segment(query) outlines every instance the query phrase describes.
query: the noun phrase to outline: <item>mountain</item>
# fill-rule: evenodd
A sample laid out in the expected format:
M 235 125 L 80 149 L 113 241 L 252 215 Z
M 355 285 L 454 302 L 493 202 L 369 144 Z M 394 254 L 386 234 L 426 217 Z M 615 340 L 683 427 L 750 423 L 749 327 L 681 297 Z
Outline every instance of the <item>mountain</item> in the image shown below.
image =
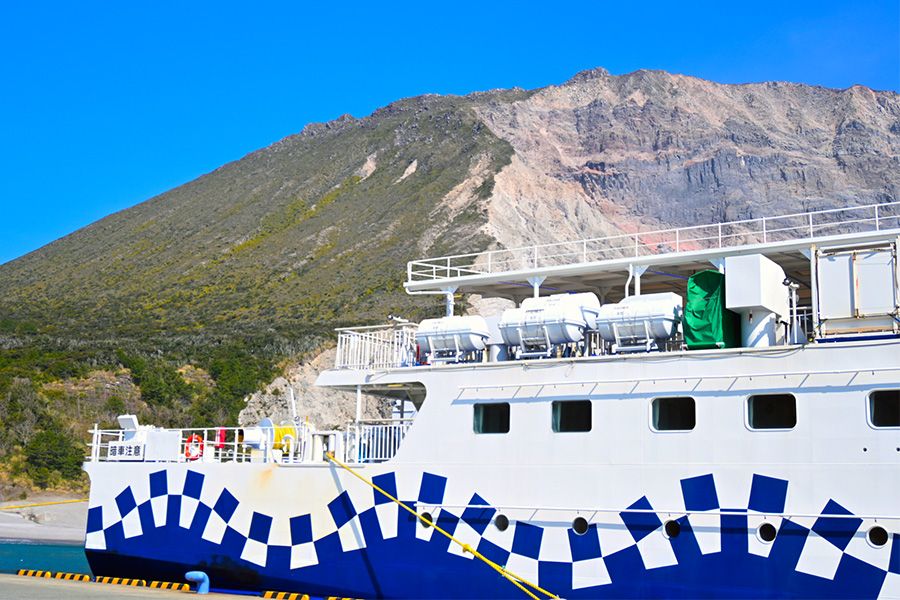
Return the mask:
M 319 425 L 340 424 L 354 411 L 338 397 L 309 387 L 318 370 L 329 364 L 328 343 L 334 326 L 382 322 L 390 312 L 415 319 L 443 312 L 437 299 L 403 294 L 406 261 L 417 258 L 816 209 L 897 200 L 900 195 L 900 96 L 858 86 L 841 90 L 780 82 L 728 85 L 657 71 L 639 71 L 618 77 L 599 69 L 582 72 L 563 84 L 534 90 L 494 90 L 461 97 L 432 95 L 401 100 L 360 119 L 349 116 L 315 125 L 144 203 L 115 214 L 0 267 L 0 429 L 11 433 L 0 437 L 0 499 L 34 487 L 66 486 L 79 476 L 85 431 L 94 423 L 113 427 L 116 414 L 135 413 L 145 422 L 175 426 L 225 424 L 283 413 L 286 389 L 295 388 L 300 412 Z M 380 415 L 384 404 L 368 398 L 366 414 Z
M 407 259 L 665 226 L 674 226 L 898 199 L 900 195 L 900 97 L 858 86 L 843 90 L 776 82 L 730 86 L 659 71 L 639 71 L 618 77 L 597 69 L 578 74 L 565 84 L 534 90 L 497 90 L 460 97 L 430 95 L 398 101 L 362 119 L 346 116 L 325 124 L 317 124 L 158 197 L 108 217 L 0 268 L 0 311 L 6 331 L 33 331 L 59 336 L 123 336 L 286 335 L 339 324 L 379 320 L 392 310 L 414 315 L 436 307 L 401 293 Z

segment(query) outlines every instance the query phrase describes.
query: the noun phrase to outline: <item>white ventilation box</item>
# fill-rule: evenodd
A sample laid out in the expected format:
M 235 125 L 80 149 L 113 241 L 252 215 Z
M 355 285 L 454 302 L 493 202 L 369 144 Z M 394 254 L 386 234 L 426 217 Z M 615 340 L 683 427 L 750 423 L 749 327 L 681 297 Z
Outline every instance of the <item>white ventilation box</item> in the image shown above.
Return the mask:
M 785 273 L 779 265 L 763 255 L 756 254 L 743 256 L 731 256 L 725 258 L 725 276 L 726 308 L 736 312 L 757 310 L 775 313 L 780 319 L 786 319 L 789 315 L 789 289 L 784 285 Z
M 430 353 L 433 359 L 455 360 L 462 354 L 484 350 L 486 346 L 486 340 L 490 335 L 490 331 L 484 318 L 480 316 L 448 316 L 443 318 L 427 319 L 420 322 L 416 335 L 416 342 L 422 351 Z
M 649 350 L 656 346 L 657 341 L 669 339 L 675 334 L 682 317 L 683 307 L 683 300 L 680 295 L 670 292 L 631 296 L 617 303 L 603 304 L 597 319 L 597 330 L 604 340 L 615 344 L 618 351 L 635 350 Z
M 520 347 L 536 351 L 549 352 L 550 346 L 579 342 L 584 338 L 584 331 L 595 329 L 597 315 L 600 310 L 600 302 L 595 294 L 587 292 L 574 294 L 559 294 L 542 297 L 525 299 L 520 307 L 504 311 L 498 324 L 503 340 L 507 345 Z
M 777 263 L 760 254 L 742 256 L 731 256 L 725 258 L 725 286 L 726 308 L 735 312 L 741 316 L 742 347 L 765 347 L 783 343 L 783 330 L 779 327 L 779 323 L 788 321 L 790 314 L 789 289 L 784 285 L 785 273 Z

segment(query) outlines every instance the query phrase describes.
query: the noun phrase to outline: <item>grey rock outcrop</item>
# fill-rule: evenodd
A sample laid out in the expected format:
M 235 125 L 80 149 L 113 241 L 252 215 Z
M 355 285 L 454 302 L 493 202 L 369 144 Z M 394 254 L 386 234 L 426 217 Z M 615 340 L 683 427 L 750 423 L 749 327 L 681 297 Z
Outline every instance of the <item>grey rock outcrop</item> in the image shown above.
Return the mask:
M 302 420 L 308 420 L 311 425 L 320 430 L 341 429 L 355 418 L 356 397 L 354 393 L 315 387 L 314 382 L 321 371 L 333 366 L 336 352 L 331 348 L 307 363 L 295 364 L 288 367 L 283 376 L 277 378 L 263 390 L 248 397 L 246 407 L 240 414 L 239 421 L 241 425 L 252 425 L 267 417 L 272 418 L 275 423 L 291 422 L 290 389 L 293 389 L 297 408 L 297 416 Z M 391 413 L 391 403 L 384 398 L 363 394 L 363 420 L 389 417 Z

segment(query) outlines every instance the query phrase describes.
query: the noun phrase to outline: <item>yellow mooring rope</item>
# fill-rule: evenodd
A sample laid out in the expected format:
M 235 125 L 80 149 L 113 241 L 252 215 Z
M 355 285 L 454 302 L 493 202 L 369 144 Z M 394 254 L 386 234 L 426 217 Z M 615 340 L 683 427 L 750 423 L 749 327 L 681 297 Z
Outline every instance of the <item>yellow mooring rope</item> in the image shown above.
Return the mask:
M 413 515 L 419 520 L 431 527 L 461 547 L 463 551 L 471 554 L 485 563 L 525 593 L 533 600 L 542 600 L 532 590 L 540 593 L 549 598 L 558 598 L 560 597 L 519 576 L 484 556 L 468 544 L 461 541 L 390 494 L 378 486 L 372 481 L 364 477 L 334 457 L 333 453 L 325 453 L 328 459 L 368 485 Z
M 88 502 L 87 498 L 82 499 L 77 499 L 57 501 L 36 503 L 11 506 L 0 506 L 0 512 L 12 510 L 17 510 L 29 508 L 77 503 Z

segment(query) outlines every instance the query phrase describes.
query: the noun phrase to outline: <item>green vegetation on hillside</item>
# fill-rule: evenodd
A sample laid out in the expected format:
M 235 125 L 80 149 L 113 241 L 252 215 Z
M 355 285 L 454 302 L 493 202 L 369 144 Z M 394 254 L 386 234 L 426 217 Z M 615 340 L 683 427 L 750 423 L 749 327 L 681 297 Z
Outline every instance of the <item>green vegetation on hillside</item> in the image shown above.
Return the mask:
M 245 396 L 272 379 L 285 359 L 308 355 L 333 342 L 333 327 L 382 321 L 390 312 L 418 319 L 441 311 L 439 303 L 403 294 L 406 261 L 428 255 L 478 250 L 491 242 L 481 231 L 487 215 L 481 202 L 491 194 L 494 174 L 509 162 L 513 148 L 491 134 L 474 113 L 472 98 L 424 97 L 397 102 L 364 119 L 344 118 L 306 130 L 149 201 L 106 218 L 0 268 L 0 425 L 7 433 L 0 442 L 0 462 L 35 485 L 54 487 L 72 479 L 90 426 L 114 426 L 115 415 L 133 411 L 144 422 L 174 426 L 235 424 Z M 473 175 L 477 164 L 482 182 L 471 204 L 455 213 L 441 199 Z M 52 443 L 55 451 L 37 459 L 38 447 Z M 205 374 L 197 380 L 184 376 L 186 367 Z M 400 179 L 414 160 L 416 172 Z
M 166 426 L 211 426 L 235 423 L 245 396 L 270 380 L 276 371 L 275 353 L 264 347 L 252 348 L 238 342 L 192 348 L 176 344 L 150 351 L 135 344 L 119 345 L 100 342 L 69 350 L 66 342 L 45 338 L 28 339 L 29 345 L 0 351 L 0 430 L 6 432 L 0 438 L 0 461 L 7 463 L 6 472 L 37 487 L 68 487 L 81 479 L 81 463 L 86 453 L 87 432 L 96 424 L 103 428 L 117 428 L 115 417 L 125 413 L 136 413 L 141 421 Z M 182 364 L 195 364 L 194 368 L 210 374 L 209 385 L 188 382 L 179 370 Z M 4 486 L 0 477 L 0 497 Z

